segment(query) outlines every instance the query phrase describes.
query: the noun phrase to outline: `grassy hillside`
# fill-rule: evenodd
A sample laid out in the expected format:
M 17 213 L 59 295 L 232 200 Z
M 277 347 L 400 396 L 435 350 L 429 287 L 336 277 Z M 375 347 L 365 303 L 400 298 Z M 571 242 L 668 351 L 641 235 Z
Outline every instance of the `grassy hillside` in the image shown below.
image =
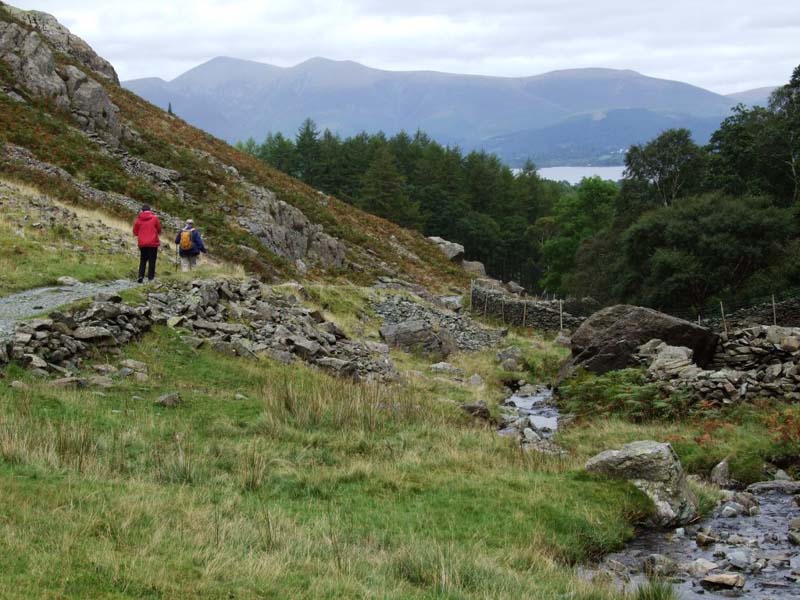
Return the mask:
M 194 128 L 105 79 L 95 76 L 118 108 L 121 122 L 137 133 L 122 140 L 122 149 L 153 164 L 179 171 L 182 177 L 180 183 L 193 200 L 189 203 L 143 179 L 127 173 L 117 158 L 80 132 L 73 117 L 53 105 L 50 101 L 28 94 L 15 78 L 9 66 L 0 61 L 0 85 L 22 96 L 26 102 L 17 102 L 5 94 L 0 94 L 0 144 L 7 142 L 28 149 L 37 159 L 64 169 L 79 180 L 101 190 L 121 193 L 181 218 L 189 212 L 202 227 L 218 256 L 244 264 L 249 270 L 268 276 L 294 276 L 294 265 L 272 254 L 238 224 L 231 209 L 248 202 L 241 183 L 222 166 L 232 166 L 250 183 L 266 187 L 286 202 L 301 209 L 310 220 L 323 226 L 326 233 L 345 241 L 349 258 L 359 268 L 341 272 L 317 270 L 311 276 L 326 279 L 344 277 L 365 283 L 382 274 L 399 274 L 434 287 L 463 286 L 468 278 L 444 258 L 436 247 L 419 235 L 362 212 L 333 198 L 320 196 L 316 191 L 268 167 L 204 132 Z M 63 180 L 2 159 L 0 154 L 0 171 L 20 182 L 35 184 L 65 202 L 87 204 L 88 200 Z M 55 53 L 58 66 L 72 65 L 91 74 L 84 66 L 67 56 Z M 98 207 L 130 220 L 134 216 L 131 211 L 112 206 Z M 4 8 L 0 5 L 0 21 L 13 21 Z M 257 250 L 257 254 L 242 251 L 242 245 Z
M 366 387 L 340 382 L 308 369 L 225 358 L 211 351 L 190 351 L 173 332 L 161 329 L 124 353 L 147 364 L 150 381 L 144 385 L 129 379 L 99 393 L 56 389 L 12 368 L 8 375 L 28 383 L 29 390 L 1 389 L 0 470 L 5 496 L 2 524 L 3 587 L 11 596 L 200 598 L 307 597 L 556 597 L 575 589 L 581 598 L 600 597 L 557 565 L 583 559 L 619 544 L 631 531 L 627 518 L 647 511 L 645 501 L 629 487 L 585 477 L 564 461 L 519 453 L 512 443 L 462 417 L 451 403 L 440 402 L 415 385 L 402 388 Z M 173 410 L 151 404 L 160 394 L 179 390 L 185 404 Z

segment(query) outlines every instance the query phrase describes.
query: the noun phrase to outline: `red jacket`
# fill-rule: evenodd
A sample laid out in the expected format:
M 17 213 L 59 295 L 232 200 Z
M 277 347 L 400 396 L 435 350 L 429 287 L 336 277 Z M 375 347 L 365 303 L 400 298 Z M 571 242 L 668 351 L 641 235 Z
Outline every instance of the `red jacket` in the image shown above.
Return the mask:
M 160 245 L 159 235 L 163 229 L 157 216 L 152 211 L 143 211 L 138 216 L 133 227 L 133 234 L 137 236 L 139 248 L 158 248 Z

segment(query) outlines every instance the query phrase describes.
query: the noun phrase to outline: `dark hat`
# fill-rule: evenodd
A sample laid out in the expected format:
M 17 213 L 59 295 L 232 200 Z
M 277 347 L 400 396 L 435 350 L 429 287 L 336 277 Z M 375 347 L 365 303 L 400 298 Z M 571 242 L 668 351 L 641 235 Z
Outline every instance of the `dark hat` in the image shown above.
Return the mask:
M 151 209 L 150 205 L 146 204 L 143 204 L 141 208 L 141 209 L 142 212 L 146 211 L 150 211 Z

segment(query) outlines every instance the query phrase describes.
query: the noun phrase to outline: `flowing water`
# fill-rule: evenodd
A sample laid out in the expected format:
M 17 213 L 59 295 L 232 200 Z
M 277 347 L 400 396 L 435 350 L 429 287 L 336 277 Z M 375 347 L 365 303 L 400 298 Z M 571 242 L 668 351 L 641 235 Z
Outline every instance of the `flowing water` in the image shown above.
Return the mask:
M 654 555 L 661 555 L 674 566 L 666 577 L 682 600 L 741 597 L 756 600 L 800 599 L 800 547 L 795 542 L 800 541 L 800 483 L 782 482 L 769 482 L 751 486 L 745 494 L 729 492 L 730 498 L 716 509 L 711 517 L 700 523 L 673 531 L 643 531 L 621 551 L 607 556 L 598 566 L 582 570 L 585 576 L 613 582 L 620 590 L 633 591 L 647 581 L 644 567 L 645 559 Z M 569 419 L 569 415 L 561 415 L 554 402 L 552 389 L 544 386 L 524 385 L 506 400 L 503 407 L 503 424 L 498 434 L 517 437 L 523 447 L 530 450 L 559 454 L 565 452 L 552 441 L 558 429 Z M 700 583 L 706 577 L 722 574 L 733 577 L 743 576 L 744 586 L 740 589 L 713 589 L 709 582 Z M 790 537 L 791 527 L 796 528 L 794 542 Z M 753 507 L 745 509 L 737 500 Z M 740 507 L 733 516 L 732 506 Z
M 666 577 L 682 600 L 693 600 L 717 598 L 746 598 L 756 600 L 800 599 L 800 547 L 790 540 L 790 523 L 800 517 L 800 507 L 796 493 L 800 493 L 800 484 L 784 484 L 770 482 L 749 487 L 759 505 L 752 517 L 746 511 L 734 516 L 725 516 L 725 504 L 718 508 L 710 518 L 699 524 L 670 532 L 644 531 L 623 550 L 605 557 L 597 568 L 585 571 L 587 576 L 609 579 L 622 588 L 632 590 L 646 581 L 644 565 L 646 557 L 661 555 L 674 562 L 674 572 Z M 742 576 L 744 584 L 742 588 L 715 587 L 703 579 L 714 575 Z M 698 543 L 698 532 L 708 536 L 703 543 Z
M 503 425 L 499 431 L 499 435 L 519 437 L 524 448 L 550 453 L 563 454 L 562 450 L 552 441 L 563 418 L 553 400 L 553 392 L 551 387 L 524 385 L 506 400 L 503 406 Z

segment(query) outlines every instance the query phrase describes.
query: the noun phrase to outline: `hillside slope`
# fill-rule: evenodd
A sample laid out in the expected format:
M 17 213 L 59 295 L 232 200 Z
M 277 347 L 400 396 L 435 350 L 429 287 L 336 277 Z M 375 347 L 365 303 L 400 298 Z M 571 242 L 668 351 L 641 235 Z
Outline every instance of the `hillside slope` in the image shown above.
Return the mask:
M 435 286 L 462 285 L 466 277 L 443 257 L 437 248 L 420 236 L 327 197 L 241 153 L 214 137 L 159 109 L 119 86 L 114 68 L 47 14 L 21 11 L 0 2 L 0 140 L 3 144 L 0 171 L 24 182 L 30 182 L 68 202 L 98 207 L 130 220 L 142 202 L 153 204 L 171 229 L 179 226 L 181 219 L 192 216 L 207 235 L 212 252 L 265 277 L 289 277 L 299 273 L 320 278 L 344 277 L 367 282 L 381 275 L 403 275 Z
M 724 117 L 735 101 L 688 84 L 644 76 L 633 71 L 606 69 L 577 69 L 553 72 L 531 77 L 509 78 L 450 74 L 434 72 L 392 72 L 370 68 L 354 62 L 314 58 L 288 69 L 220 56 L 194 68 L 170 82 L 152 78 L 124 82 L 124 86 L 161 107 L 171 106 L 186 120 L 231 142 L 279 131 L 292 136 L 304 118 L 312 117 L 318 124 L 346 136 L 362 131 L 391 133 L 421 129 L 442 143 L 457 144 L 468 149 L 483 146 L 486 139 L 556 125 L 577 115 L 614 110 L 644 110 L 693 118 Z M 636 125 L 619 122 L 625 145 L 646 141 L 636 137 Z M 512 160 L 513 152 L 495 144 L 492 148 L 507 160 Z

